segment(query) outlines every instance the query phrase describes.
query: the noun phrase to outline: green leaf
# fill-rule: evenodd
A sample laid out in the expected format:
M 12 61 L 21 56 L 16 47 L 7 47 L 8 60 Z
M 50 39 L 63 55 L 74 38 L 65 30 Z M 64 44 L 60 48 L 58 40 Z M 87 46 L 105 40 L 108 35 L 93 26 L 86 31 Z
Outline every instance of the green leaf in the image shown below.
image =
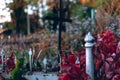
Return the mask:
M 29 54 L 28 53 L 24 53 L 25 64 L 26 63 L 30 62 L 29 61 Z

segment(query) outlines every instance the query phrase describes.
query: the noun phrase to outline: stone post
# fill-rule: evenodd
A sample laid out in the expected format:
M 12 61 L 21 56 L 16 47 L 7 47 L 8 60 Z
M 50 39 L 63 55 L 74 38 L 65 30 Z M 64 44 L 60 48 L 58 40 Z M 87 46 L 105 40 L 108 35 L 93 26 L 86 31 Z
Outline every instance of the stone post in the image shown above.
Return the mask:
M 2 66 L 2 70 L 4 67 L 4 49 L 1 50 L 1 54 Z
M 29 54 L 29 61 L 30 71 L 32 71 L 32 51 L 30 47 Z
M 43 60 L 43 64 L 45 69 L 46 74 L 47 72 L 47 59 L 46 56 Z
M 86 35 L 85 40 L 86 44 L 85 42 L 86 54 L 86 73 L 90 76 L 90 80 L 94 80 L 94 63 L 93 59 L 92 48 L 94 45 L 94 43 L 92 42 L 94 39 L 91 34 L 90 32 Z

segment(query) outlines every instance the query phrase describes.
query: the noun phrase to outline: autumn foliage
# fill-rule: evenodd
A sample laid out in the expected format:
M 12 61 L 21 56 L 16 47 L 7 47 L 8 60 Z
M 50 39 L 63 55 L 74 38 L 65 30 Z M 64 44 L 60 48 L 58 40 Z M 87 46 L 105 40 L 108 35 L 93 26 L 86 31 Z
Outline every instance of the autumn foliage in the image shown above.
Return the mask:
M 94 55 L 96 56 L 94 56 L 95 66 L 95 74 L 96 74 L 95 78 L 98 80 L 116 80 L 120 79 L 120 64 L 119 66 L 120 62 L 120 51 L 118 50 L 119 46 L 117 42 L 117 38 L 111 31 L 107 30 L 108 31 L 98 34 L 98 36 L 95 47 L 96 50 L 94 51 L 96 51 Z
M 96 43 L 93 49 L 94 61 L 95 69 L 94 67 L 95 71 L 95 80 L 119 80 L 120 78 L 120 64 L 119 66 L 120 62 L 120 43 L 118 43 L 118 39 L 117 38 L 110 30 L 106 30 L 105 32 L 102 32 L 97 35 L 96 39 Z M 65 63 L 63 64 L 62 65 L 62 70 L 63 72 L 60 77 L 59 80 L 88 80 L 89 78 L 90 77 L 86 74 L 85 69 L 86 71 L 85 66 L 85 50 L 81 49 L 78 50 L 79 55 L 79 59 L 80 63 L 78 64 L 75 63 L 76 60 L 78 55 L 73 54 L 68 56 L 67 60 L 64 55 L 63 57 L 62 55 L 63 62 Z M 69 64 L 66 63 L 63 61 L 67 61 Z
M 83 50 L 79 52 L 83 52 L 81 54 L 80 60 L 80 64 L 76 64 L 76 60 L 77 56 L 76 54 L 71 54 L 67 57 L 69 58 L 65 58 L 64 53 L 62 56 L 62 60 L 63 58 L 62 63 L 61 71 L 62 69 L 62 75 L 61 73 L 58 80 L 85 80 L 89 79 L 89 77 L 85 72 L 85 51 Z

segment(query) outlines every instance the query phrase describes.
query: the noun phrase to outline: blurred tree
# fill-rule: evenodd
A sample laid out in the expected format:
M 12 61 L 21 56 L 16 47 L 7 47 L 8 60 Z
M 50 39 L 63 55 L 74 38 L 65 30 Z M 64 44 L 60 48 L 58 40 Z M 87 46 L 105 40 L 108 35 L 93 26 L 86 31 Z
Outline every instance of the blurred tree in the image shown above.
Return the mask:
M 103 1 L 101 6 L 97 8 L 97 11 L 95 16 L 96 20 L 96 25 L 99 32 L 104 31 L 107 29 L 109 29 L 116 34 L 119 35 L 118 32 L 119 34 L 120 30 L 118 26 L 118 24 L 119 20 L 118 20 L 120 17 L 120 0 L 106 0 L 104 1 Z
M 24 12 L 26 11 L 24 11 L 27 6 L 27 5 L 32 4 L 31 6 L 34 5 L 38 5 L 36 4 L 38 0 L 13 0 L 13 2 L 7 4 L 7 8 L 8 6 L 10 8 L 12 21 L 11 23 L 6 23 L 5 26 L 6 28 L 16 30 L 14 31 L 18 34 L 21 33 L 25 34 L 27 30 L 27 18 L 26 20 L 27 13 Z M 35 16 L 34 20 L 35 18 L 37 19 L 39 18 L 37 18 Z M 34 24 L 33 22 L 32 24 Z
M 25 27 L 26 29 L 26 15 L 24 11 L 25 6 L 26 8 L 27 3 L 23 0 L 13 0 L 13 3 L 8 4 L 8 6 L 12 11 L 11 15 L 13 24 L 15 24 L 14 28 L 16 29 L 16 33 L 18 34 L 24 30 Z

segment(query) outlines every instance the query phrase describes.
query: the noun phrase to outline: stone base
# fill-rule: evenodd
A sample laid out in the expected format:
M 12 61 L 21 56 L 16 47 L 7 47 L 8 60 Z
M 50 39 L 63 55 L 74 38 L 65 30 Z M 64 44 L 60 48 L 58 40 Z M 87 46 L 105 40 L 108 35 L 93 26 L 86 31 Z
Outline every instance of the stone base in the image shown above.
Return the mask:
M 23 76 L 28 80 L 58 80 L 58 78 L 57 73 L 46 73 L 38 72 L 34 72 L 34 73 L 27 75 Z

